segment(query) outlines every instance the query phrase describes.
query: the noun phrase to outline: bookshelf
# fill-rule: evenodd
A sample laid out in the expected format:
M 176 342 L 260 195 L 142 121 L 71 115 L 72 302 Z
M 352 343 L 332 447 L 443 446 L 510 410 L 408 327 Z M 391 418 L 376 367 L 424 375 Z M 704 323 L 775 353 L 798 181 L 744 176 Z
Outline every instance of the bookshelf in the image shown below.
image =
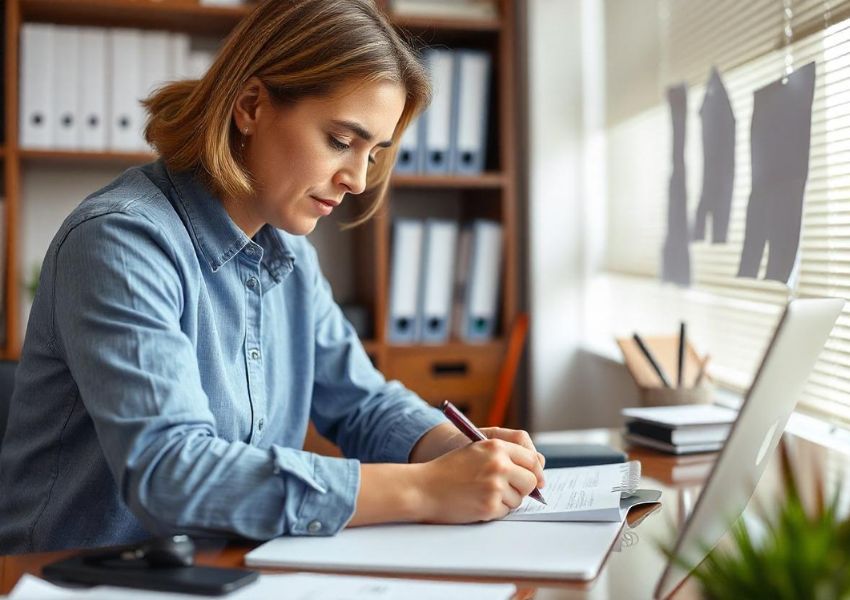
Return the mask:
M 400 17 L 392 21 L 412 34 L 422 45 L 478 48 L 491 52 L 493 68 L 486 171 L 478 176 L 393 175 L 385 208 L 369 223 L 338 238 L 351 244 L 355 276 L 351 301 L 367 308 L 374 328 L 363 344 L 376 366 L 390 379 L 399 379 L 434 404 L 446 398 L 465 408 L 473 419 L 484 421 L 505 349 L 505 335 L 517 311 L 516 172 L 515 58 L 514 53 L 516 18 L 514 0 L 497 0 L 500 16 L 495 19 L 471 19 Z M 391 225 L 393 217 L 417 206 L 442 207 L 461 219 L 486 218 L 498 220 L 503 226 L 504 245 L 498 337 L 489 343 L 471 345 L 456 341 L 434 346 L 403 346 L 387 343 L 387 323 Z M 201 6 L 196 0 L 5 0 L 5 140 L 0 140 L 0 158 L 4 167 L 3 192 L 6 202 L 4 316 L 7 335 L 0 356 L 12 359 L 19 358 L 25 327 L 20 321 L 20 296 L 27 267 L 21 264 L 20 216 L 25 194 L 23 168 L 46 170 L 61 168 L 90 169 L 115 168 L 115 176 L 131 165 L 147 163 L 155 157 L 147 153 L 93 152 L 25 149 L 19 146 L 19 55 L 18 40 L 22 25 L 27 22 L 169 30 L 223 38 L 252 7 Z M 386 9 L 388 0 L 378 0 Z

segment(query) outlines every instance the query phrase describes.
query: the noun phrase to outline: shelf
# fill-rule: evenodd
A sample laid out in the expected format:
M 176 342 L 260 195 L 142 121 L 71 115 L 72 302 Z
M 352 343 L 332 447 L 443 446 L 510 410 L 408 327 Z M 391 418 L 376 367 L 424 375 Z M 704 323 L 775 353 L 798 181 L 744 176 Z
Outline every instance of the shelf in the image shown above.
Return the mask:
M 150 28 L 182 31 L 199 34 L 219 35 L 229 32 L 241 18 L 250 12 L 253 6 L 208 6 L 199 4 L 196 0 L 20 0 L 21 13 L 25 21 L 47 22 L 66 25 L 88 25 L 117 27 Z
M 236 23 L 253 9 L 255 5 L 233 6 L 200 5 L 197 0 L 19 0 L 24 21 L 48 22 L 69 25 L 119 26 L 163 29 L 210 34 L 221 34 L 230 31 Z M 391 20 L 395 25 L 415 32 L 499 32 L 502 26 L 499 19 L 410 16 L 391 16 Z
M 501 28 L 501 21 L 497 18 L 492 19 L 480 18 L 465 18 L 395 15 L 391 15 L 390 18 L 394 25 L 413 31 L 434 31 L 485 32 L 499 32 Z
M 498 338 L 486 342 L 476 343 L 468 343 L 456 340 L 451 340 L 444 344 L 387 344 L 387 348 L 394 354 L 432 354 L 436 357 L 460 352 L 472 354 L 477 353 L 488 353 L 502 349 L 505 342 L 502 338 Z
M 32 164 L 48 163 L 53 164 L 60 163 L 64 164 L 95 163 L 114 165 L 125 165 L 144 164 L 156 160 L 157 156 L 153 153 L 143 152 L 97 152 L 74 150 L 45 150 L 23 149 L 19 153 L 22 161 Z
M 480 175 L 470 176 L 444 175 L 392 175 L 391 186 L 398 188 L 461 188 L 484 189 L 498 189 L 503 187 L 505 183 L 505 176 L 498 172 L 488 172 Z

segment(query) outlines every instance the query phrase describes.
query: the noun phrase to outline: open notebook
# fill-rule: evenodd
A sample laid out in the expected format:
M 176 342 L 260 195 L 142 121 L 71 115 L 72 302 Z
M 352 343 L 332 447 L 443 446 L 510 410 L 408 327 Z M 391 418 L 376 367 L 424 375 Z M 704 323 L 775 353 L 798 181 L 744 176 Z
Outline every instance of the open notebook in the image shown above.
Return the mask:
M 645 503 L 658 502 L 662 492 L 655 490 L 639 490 L 640 474 L 640 463 L 635 460 L 625 463 L 582 467 L 545 469 L 546 486 L 542 491 L 547 503 L 545 505 L 527 496 L 521 506 L 509 513 L 503 520 L 531 521 L 622 521 L 631 507 Z
M 457 575 L 481 577 L 583 580 L 594 578 L 620 534 L 628 508 L 636 503 L 658 501 L 661 492 L 639 491 L 623 499 L 624 485 L 636 483 L 634 467 L 621 464 L 546 470 L 546 486 L 541 490 L 548 503 L 547 507 L 530 499 L 503 520 L 464 525 L 394 524 L 348 528 L 331 537 L 282 537 L 268 541 L 246 555 L 245 562 L 248 567 L 280 567 L 324 571 L 425 574 L 438 576 Z

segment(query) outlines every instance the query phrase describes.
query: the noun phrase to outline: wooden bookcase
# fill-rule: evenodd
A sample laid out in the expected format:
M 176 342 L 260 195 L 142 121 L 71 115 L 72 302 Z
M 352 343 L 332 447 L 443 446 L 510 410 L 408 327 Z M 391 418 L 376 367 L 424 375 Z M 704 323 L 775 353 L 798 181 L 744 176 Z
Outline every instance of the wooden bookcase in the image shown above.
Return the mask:
M 432 403 L 447 398 L 464 407 L 473 419 L 483 421 L 494 390 L 505 347 L 504 337 L 517 311 L 517 282 L 516 199 L 517 194 L 515 89 L 515 8 L 513 0 L 498 0 L 500 17 L 490 20 L 394 18 L 394 23 L 411 33 L 426 46 L 481 48 L 491 52 L 493 59 L 487 169 L 483 175 L 473 177 L 413 175 L 395 176 L 383 211 L 374 219 L 351 234 L 357 252 L 355 301 L 369 309 L 374 327 L 373 335 L 363 343 L 376 365 L 390 379 L 399 379 Z M 504 241 L 498 337 L 492 342 L 472 345 L 454 341 L 439 346 L 398 346 L 387 343 L 386 334 L 391 222 L 395 213 L 402 212 L 407 202 L 418 195 L 436 204 L 451 202 L 461 218 L 492 218 L 503 224 Z M 6 337 L 1 356 L 13 359 L 19 357 L 24 333 L 20 322 L 19 297 L 22 279 L 20 260 L 20 223 L 23 165 L 37 165 L 45 170 L 64 162 L 78 168 L 115 165 L 116 171 L 152 160 L 151 154 L 31 150 L 19 147 L 19 32 L 24 22 L 162 29 L 223 38 L 252 7 L 224 7 L 200 6 L 196 0 L 5 0 L 5 138 L 0 144 L 6 213 L 4 310 Z

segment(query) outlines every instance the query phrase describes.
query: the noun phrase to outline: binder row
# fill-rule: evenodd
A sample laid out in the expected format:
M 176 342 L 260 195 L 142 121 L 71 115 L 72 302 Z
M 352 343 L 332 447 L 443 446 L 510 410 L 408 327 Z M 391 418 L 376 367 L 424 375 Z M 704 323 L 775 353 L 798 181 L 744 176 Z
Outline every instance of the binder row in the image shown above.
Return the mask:
M 38 149 L 151 151 L 143 137 L 144 113 L 140 101 L 166 81 L 199 78 L 206 72 L 214 57 L 212 51 L 190 50 L 189 34 L 150 30 L 62 26 L 40 23 L 25 23 L 21 29 L 20 141 L 22 148 Z
M 468 342 L 480 342 L 492 339 L 496 329 L 502 245 L 502 226 L 495 221 L 475 220 L 460 230 L 458 222 L 438 219 L 396 219 L 393 224 L 393 239 L 391 259 L 388 338 L 390 342 L 437 344 L 446 342 L 452 333 L 455 338 Z
M 432 79 L 433 97 L 430 106 L 406 131 L 399 143 L 398 157 L 395 167 L 395 173 L 463 174 L 472 175 L 483 172 L 486 162 L 486 140 L 488 116 L 491 57 L 487 52 L 467 49 L 448 50 L 442 49 L 429 49 L 424 52 L 424 58 Z

